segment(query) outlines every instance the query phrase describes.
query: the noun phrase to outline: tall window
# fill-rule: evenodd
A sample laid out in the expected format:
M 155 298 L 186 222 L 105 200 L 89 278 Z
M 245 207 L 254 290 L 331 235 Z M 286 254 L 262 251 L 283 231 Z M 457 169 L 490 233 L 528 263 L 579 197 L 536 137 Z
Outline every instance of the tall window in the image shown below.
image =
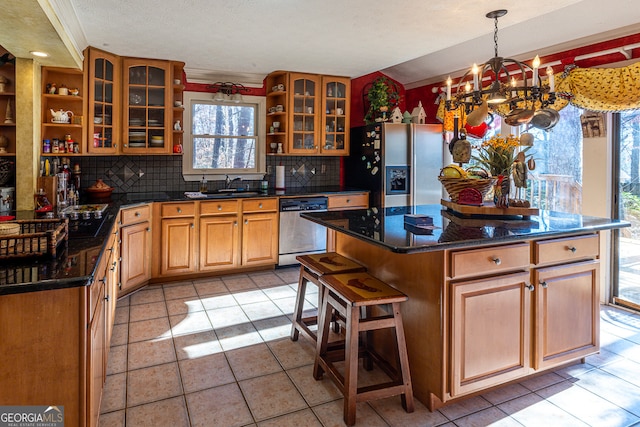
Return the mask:
M 185 94 L 186 107 L 185 116 L 185 138 L 183 164 L 183 172 L 186 180 L 200 179 L 203 175 L 215 179 L 221 179 L 226 175 L 242 175 L 249 179 L 259 179 L 264 173 L 264 134 L 261 130 L 263 126 L 260 119 L 261 111 L 264 107 L 264 100 L 257 100 L 252 97 L 244 97 L 245 101 L 241 103 L 225 102 L 216 102 L 211 99 L 203 99 L 207 95 L 199 93 Z M 254 177 L 245 175 L 257 175 Z

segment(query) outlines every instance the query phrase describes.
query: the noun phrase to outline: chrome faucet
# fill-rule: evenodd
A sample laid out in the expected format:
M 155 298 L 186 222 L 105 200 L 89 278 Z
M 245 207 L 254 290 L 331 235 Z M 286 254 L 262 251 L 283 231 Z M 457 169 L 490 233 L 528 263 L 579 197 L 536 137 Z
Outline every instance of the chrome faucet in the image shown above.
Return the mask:
M 226 175 L 225 180 L 225 187 L 226 189 L 230 189 L 232 183 L 236 181 L 242 181 L 242 178 L 240 177 L 239 176 L 233 179 L 230 179 L 228 175 Z

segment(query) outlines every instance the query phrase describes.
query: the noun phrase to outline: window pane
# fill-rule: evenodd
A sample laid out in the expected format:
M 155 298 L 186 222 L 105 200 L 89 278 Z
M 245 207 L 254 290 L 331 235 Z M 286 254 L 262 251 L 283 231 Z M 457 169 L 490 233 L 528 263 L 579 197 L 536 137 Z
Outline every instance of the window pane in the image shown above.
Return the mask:
M 231 169 L 235 168 L 240 169 L 246 169 L 255 168 L 255 160 L 256 140 L 253 138 L 219 138 L 193 137 L 193 169 Z
M 215 104 L 194 104 L 192 114 L 192 135 L 242 136 L 255 136 L 255 107 L 251 106 Z

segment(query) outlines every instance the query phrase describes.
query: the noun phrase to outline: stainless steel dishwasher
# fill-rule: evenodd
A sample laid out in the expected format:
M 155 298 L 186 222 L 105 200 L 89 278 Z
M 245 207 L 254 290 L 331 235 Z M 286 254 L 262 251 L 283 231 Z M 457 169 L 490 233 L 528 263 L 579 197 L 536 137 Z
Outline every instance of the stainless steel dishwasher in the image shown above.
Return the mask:
M 326 251 L 326 228 L 311 221 L 300 217 L 300 213 L 304 211 L 327 211 L 327 197 L 301 197 L 299 198 L 292 198 L 280 199 L 279 255 L 279 260 L 278 265 L 289 265 L 297 263 L 295 257 L 298 255 L 322 252 Z

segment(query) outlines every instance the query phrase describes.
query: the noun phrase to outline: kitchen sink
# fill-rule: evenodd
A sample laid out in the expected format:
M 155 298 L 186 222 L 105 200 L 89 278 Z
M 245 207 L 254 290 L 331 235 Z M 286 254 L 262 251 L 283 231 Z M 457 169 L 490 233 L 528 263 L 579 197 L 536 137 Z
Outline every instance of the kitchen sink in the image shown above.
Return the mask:
M 228 192 L 223 192 L 209 193 L 205 194 L 206 198 L 209 199 L 232 198 L 241 198 L 257 196 L 262 193 L 254 191 L 235 191 L 231 192 L 227 191 Z

